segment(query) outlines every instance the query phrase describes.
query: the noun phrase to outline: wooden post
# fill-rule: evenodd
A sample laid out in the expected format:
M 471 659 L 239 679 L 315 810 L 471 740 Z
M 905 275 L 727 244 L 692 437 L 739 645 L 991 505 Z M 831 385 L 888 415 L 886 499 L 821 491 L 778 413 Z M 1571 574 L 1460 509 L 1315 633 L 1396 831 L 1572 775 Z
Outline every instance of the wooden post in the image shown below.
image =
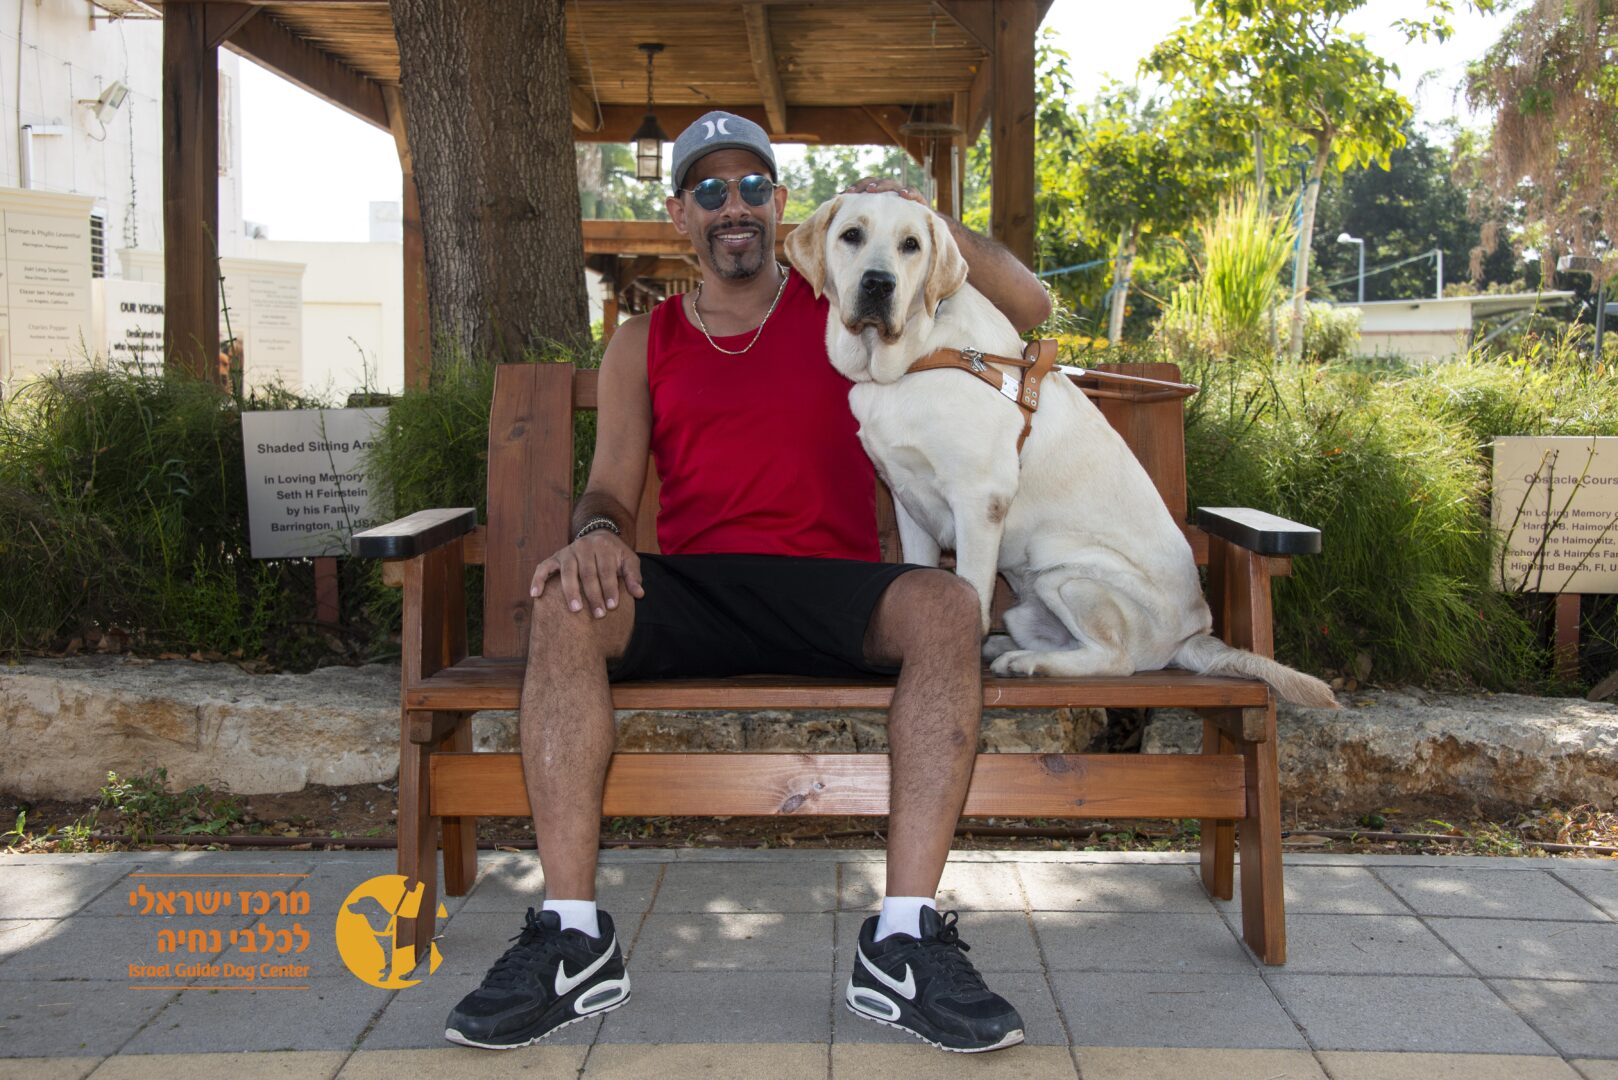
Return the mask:
M 1580 593 L 1561 593 L 1555 597 L 1555 672 L 1558 678 L 1568 682 L 1577 681 L 1579 674 Z
M 218 383 L 220 305 L 217 272 L 218 201 L 218 77 L 216 44 L 209 39 L 208 4 L 179 1 L 164 4 L 162 107 L 164 239 L 165 365 Z
M 415 178 L 401 89 L 396 86 L 382 86 L 382 98 L 389 129 L 394 136 L 402 173 L 401 223 L 402 227 L 404 383 L 407 389 L 425 389 L 430 381 L 431 344 L 424 241 L 419 193 Z
M 337 566 L 337 558 L 329 556 L 314 557 L 316 605 L 316 621 L 323 624 L 336 625 L 339 621 L 339 588 Z
M 941 138 L 932 142 L 932 150 L 931 173 L 935 189 L 934 210 L 951 217 L 958 217 L 960 208 L 956 205 L 953 160 L 954 140 Z
M 991 234 L 1032 269 L 1035 246 L 1034 171 L 1035 38 L 1039 14 L 1034 0 L 994 0 L 994 60 L 992 78 Z
M 605 299 L 603 305 L 603 322 L 602 341 L 604 346 L 610 342 L 618 323 L 619 315 L 619 302 L 616 292 L 612 292 Z

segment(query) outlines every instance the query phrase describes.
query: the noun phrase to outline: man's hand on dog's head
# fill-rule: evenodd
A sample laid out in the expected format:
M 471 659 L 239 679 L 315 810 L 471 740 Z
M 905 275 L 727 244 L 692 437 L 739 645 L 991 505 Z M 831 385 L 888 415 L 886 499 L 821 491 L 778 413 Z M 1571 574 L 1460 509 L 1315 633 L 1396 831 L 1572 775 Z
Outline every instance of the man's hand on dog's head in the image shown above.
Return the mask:
M 595 618 L 601 618 L 618 607 L 620 579 L 630 595 L 638 599 L 644 596 L 639 557 L 619 536 L 604 530 L 591 533 L 573 542 L 539 564 L 535 570 L 530 589 L 531 598 L 540 598 L 551 576 L 555 576 L 570 611 L 581 612 L 587 608 Z
M 896 193 L 909 200 L 917 202 L 930 209 L 930 202 L 921 192 L 903 185 L 897 179 L 877 177 L 864 177 L 845 189 L 844 194 L 860 194 L 890 192 Z

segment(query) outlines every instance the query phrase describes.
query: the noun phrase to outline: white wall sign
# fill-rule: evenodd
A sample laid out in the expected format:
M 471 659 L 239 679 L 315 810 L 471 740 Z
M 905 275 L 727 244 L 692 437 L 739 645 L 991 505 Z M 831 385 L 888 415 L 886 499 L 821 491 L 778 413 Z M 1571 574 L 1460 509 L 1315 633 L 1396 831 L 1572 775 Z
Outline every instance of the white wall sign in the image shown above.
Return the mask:
M 219 260 L 222 277 L 220 327 L 221 345 L 232 335 L 242 346 L 245 389 L 258 389 L 279 382 L 295 391 L 304 388 L 302 315 L 304 263 L 228 257 Z M 156 284 L 161 291 L 163 279 L 163 254 L 122 248 L 118 255 L 130 279 Z
M 386 421 L 387 408 L 245 412 L 242 416 L 251 550 L 253 558 L 280 558 L 345 554 L 350 534 L 379 524 L 372 510 L 371 485 L 363 470 L 363 456 L 371 447 L 377 429 Z
M 1500 437 L 1494 441 L 1493 522 L 1503 539 L 1504 552 L 1497 557 L 1494 578 L 1498 588 L 1548 593 L 1618 593 L 1618 437 Z
M 0 379 L 9 385 L 48 372 L 63 362 L 85 359 L 92 345 L 90 242 L 90 214 L 94 201 L 89 197 L 16 189 L 0 189 L 0 237 L 4 238 L 0 260 Z
M 164 321 L 164 290 L 161 283 L 120 279 L 106 279 L 99 284 L 102 301 L 102 331 L 97 335 L 100 353 L 115 364 L 137 364 L 144 374 L 157 375 L 163 371 Z

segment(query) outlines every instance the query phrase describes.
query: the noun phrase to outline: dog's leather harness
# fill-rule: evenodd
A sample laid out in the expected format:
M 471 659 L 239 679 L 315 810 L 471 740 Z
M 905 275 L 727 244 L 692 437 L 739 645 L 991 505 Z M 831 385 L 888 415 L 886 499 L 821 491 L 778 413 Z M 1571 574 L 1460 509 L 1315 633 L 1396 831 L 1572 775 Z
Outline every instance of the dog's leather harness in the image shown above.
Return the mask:
M 1019 456 L 1031 430 L 1033 415 L 1038 408 L 1041 383 L 1055 369 L 1071 377 L 1087 396 L 1094 398 L 1114 398 L 1143 402 L 1188 397 L 1200 389 L 1194 385 L 1136 376 L 1056 365 L 1058 342 L 1053 339 L 1041 339 L 1026 346 L 1022 356 L 1016 358 L 987 354 L 975 349 L 941 348 L 914 361 L 905 373 L 951 368 L 965 371 L 981 380 L 1018 405 L 1023 415 L 1023 428 L 1016 443 Z M 1130 392 L 1122 392 L 1084 385 L 1086 379 L 1124 384 Z M 1020 376 L 989 365 L 1003 365 L 1023 369 L 1026 373 Z
M 915 361 L 905 374 L 947 368 L 964 370 L 980 379 L 1017 404 L 1023 414 L 1023 428 L 1016 444 L 1019 455 L 1031 430 L 1033 414 L 1038 408 L 1040 387 L 1043 380 L 1056 367 L 1057 343 L 1054 339 L 1043 339 L 1028 345 L 1022 357 L 1012 358 L 985 354 L 975 349 L 941 348 Z M 1001 364 L 1026 369 L 1022 376 L 1001 370 L 989 364 Z M 1037 353 L 1032 360 L 1026 354 L 1031 350 Z

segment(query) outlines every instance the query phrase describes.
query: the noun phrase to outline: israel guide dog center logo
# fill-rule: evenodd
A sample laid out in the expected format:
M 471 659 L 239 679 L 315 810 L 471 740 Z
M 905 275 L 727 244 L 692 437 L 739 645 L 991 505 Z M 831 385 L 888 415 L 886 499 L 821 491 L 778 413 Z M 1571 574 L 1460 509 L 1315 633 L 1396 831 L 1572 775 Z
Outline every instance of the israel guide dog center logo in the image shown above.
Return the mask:
M 341 959 L 352 974 L 367 984 L 383 989 L 404 989 L 415 985 L 422 980 L 405 978 L 416 968 L 414 945 L 397 943 L 396 932 L 399 919 L 416 919 L 419 915 L 426 884 L 418 882 L 412 890 L 405 875 L 392 874 L 373 877 L 353 889 L 342 902 L 335 923 L 335 937 Z M 434 942 L 430 947 L 427 974 L 435 973 L 443 958 Z M 448 917 L 444 905 L 439 903 L 436 918 Z

